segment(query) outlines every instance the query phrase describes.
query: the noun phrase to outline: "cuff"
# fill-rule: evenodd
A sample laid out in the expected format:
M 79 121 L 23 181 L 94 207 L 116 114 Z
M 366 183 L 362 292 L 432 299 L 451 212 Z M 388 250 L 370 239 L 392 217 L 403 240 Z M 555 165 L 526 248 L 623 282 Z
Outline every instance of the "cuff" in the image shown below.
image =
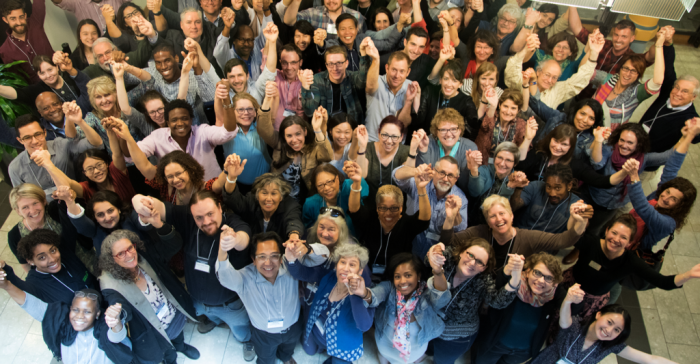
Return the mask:
M 148 37 L 148 40 L 151 45 L 155 45 L 157 42 L 159 38 L 159 34 L 156 30 L 155 33 L 156 34 L 152 37 Z
M 118 332 L 116 333 L 110 328 L 109 327 L 107 335 L 110 342 L 115 343 L 119 343 L 123 341 L 127 336 L 127 331 L 125 328 L 125 322 L 126 321 L 122 320 L 122 329 Z
M 75 215 L 73 214 L 69 211 L 67 211 L 68 216 L 73 219 L 77 219 L 83 217 L 85 212 L 85 210 L 81 205 L 77 204 L 77 205 L 81 210 L 81 212 L 80 213 Z

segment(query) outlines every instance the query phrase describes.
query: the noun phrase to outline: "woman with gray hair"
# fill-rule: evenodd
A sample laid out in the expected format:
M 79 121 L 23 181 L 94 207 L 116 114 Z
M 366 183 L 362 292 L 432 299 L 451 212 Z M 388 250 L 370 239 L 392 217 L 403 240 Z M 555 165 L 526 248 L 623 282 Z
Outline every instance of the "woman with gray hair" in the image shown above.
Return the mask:
M 366 286 L 367 280 L 359 275 L 367 276 L 366 269 L 369 258 L 368 249 L 357 244 L 343 244 L 336 248 L 332 256 L 335 268 L 322 275 L 320 269 L 309 268 L 298 263 L 297 245 L 303 242 L 287 241 L 286 245 L 285 256 L 290 274 L 295 278 L 303 282 L 314 282 L 319 284 L 310 308 L 310 314 L 306 323 L 306 329 L 302 343 L 305 351 L 310 356 L 325 350 L 331 356 L 325 363 L 349 363 L 359 359 L 363 354 L 363 335 L 372 325 L 375 308 L 368 308 L 366 304 L 371 302 L 372 294 Z
M 180 235 L 169 225 L 162 222 L 159 214 L 155 213 L 150 217 L 139 216 L 142 222 L 150 224 L 146 229 L 152 229 L 161 241 L 157 244 L 146 246 L 135 233 L 125 230 L 118 230 L 111 233 L 103 242 L 99 261 L 101 289 L 105 299 L 110 306 L 120 304 L 126 315 L 124 321 L 129 323 L 130 334 L 133 339 L 133 352 L 137 363 L 157 363 L 163 361 L 168 364 L 177 363 L 177 352 L 181 352 L 190 359 L 197 359 L 200 355 L 197 349 L 184 343 L 183 329 L 188 319 L 196 322 L 196 316 L 191 298 L 176 276 L 168 269 L 167 262 L 182 246 Z
M 489 30 L 496 34 L 501 43 L 498 57 L 508 56 L 514 43 L 518 34 L 517 30 L 526 31 L 528 30 L 522 27 L 525 20 L 525 16 L 519 6 L 515 4 L 507 4 L 502 6 L 495 17 L 491 21 L 481 20 L 479 25 L 479 29 Z M 511 51 L 514 53 L 521 49 L 515 49 Z
M 255 179 L 251 191 L 243 195 L 237 185 L 237 178 L 244 170 L 247 160 L 242 160 L 236 153 L 228 157 L 224 166 L 224 172 L 226 176 L 226 183 L 222 194 L 224 204 L 245 221 L 252 229 L 252 235 L 264 232 L 273 231 L 283 238 L 292 239 L 299 239 L 304 229 L 302 218 L 301 207 L 297 201 L 290 196 L 291 187 L 280 174 L 270 173 L 263 174 Z

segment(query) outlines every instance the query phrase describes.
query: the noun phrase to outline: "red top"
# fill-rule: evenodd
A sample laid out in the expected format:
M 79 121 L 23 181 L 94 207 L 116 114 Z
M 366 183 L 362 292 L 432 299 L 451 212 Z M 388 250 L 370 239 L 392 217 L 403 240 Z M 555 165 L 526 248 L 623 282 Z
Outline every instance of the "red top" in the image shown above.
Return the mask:
M 113 162 L 111 162 L 108 169 L 109 173 L 109 177 L 115 191 L 123 202 L 129 203 L 135 195 L 135 192 L 128 176 L 116 167 Z M 90 200 L 97 191 L 91 188 L 87 180 L 79 183 L 83 189 L 83 198 L 86 200 Z

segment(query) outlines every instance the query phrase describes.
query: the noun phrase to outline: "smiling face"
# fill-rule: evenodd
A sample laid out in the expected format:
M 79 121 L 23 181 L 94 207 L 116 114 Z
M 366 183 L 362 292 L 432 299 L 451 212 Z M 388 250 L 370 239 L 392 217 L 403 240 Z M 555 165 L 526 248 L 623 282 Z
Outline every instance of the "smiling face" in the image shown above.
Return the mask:
M 553 275 L 544 263 L 540 262 L 532 269 L 527 273 L 527 281 L 531 291 L 535 295 L 540 295 L 551 290 L 553 286 L 553 282 L 549 284 L 545 279 L 546 276 L 553 277 Z M 535 270 L 542 274 L 538 279 L 534 272 Z
M 32 226 L 36 227 L 43 223 L 44 219 L 45 209 L 45 204 L 38 200 L 33 198 L 22 197 L 18 199 L 16 204 L 17 206 L 16 212 L 27 222 Z
M 94 46 L 93 50 L 93 54 L 96 58 L 98 64 L 103 70 L 111 72 L 108 61 L 111 61 L 113 49 L 111 44 L 107 42 L 101 42 Z
M 504 179 L 510 172 L 513 169 L 515 160 L 514 155 L 510 152 L 503 150 L 498 153 L 494 159 L 494 164 L 496 175 L 499 179 Z
M 100 312 L 97 302 L 87 297 L 74 297 L 69 313 L 69 320 L 74 330 L 78 332 L 86 331 L 94 326 L 94 322 L 99 316 Z
M 552 157 L 560 158 L 566 155 L 569 151 L 571 147 L 569 140 L 566 138 L 561 140 L 557 140 L 553 137 L 550 141 L 549 149 Z
M 361 270 L 360 269 L 360 262 L 358 258 L 353 256 L 354 257 L 341 257 L 336 264 L 336 275 L 338 282 L 342 282 L 347 280 L 348 275 L 352 273 L 359 275 Z
M 411 61 L 415 61 L 424 51 L 427 45 L 427 38 L 417 36 L 412 34 L 409 40 L 404 39 L 404 47 L 405 45 L 404 52 L 410 57 Z
M 298 152 L 302 150 L 305 145 L 305 139 L 308 132 L 298 124 L 295 124 L 288 127 L 284 130 L 285 141 L 293 151 Z
M 438 139 L 445 149 L 450 149 L 460 140 L 461 132 L 457 124 L 449 121 L 443 121 L 438 126 Z
M 33 258 L 27 260 L 30 264 L 34 265 L 39 272 L 54 274 L 58 273 L 61 269 L 61 255 L 59 250 L 55 245 L 43 244 L 39 244 L 33 248 Z
M 568 57 L 570 57 L 572 53 L 568 43 L 567 41 L 562 41 L 558 43 L 557 43 L 553 49 L 552 48 L 552 53 L 553 57 L 557 62 L 561 62 L 565 61 Z
M 114 260 L 119 266 L 128 270 L 134 270 L 138 265 L 138 252 L 132 242 L 126 239 L 122 239 L 115 242 L 112 247 L 112 255 Z M 123 252 L 123 257 L 119 257 Z
M 144 105 L 146 110 L 148 114 L 152 121 L 156 123 L 159 127 L 163 127 L 167 126 L 164 117 L 164 108 L 165 106 L 162 100 L 156 98 L 148 101 Z
M 386 152 L 391 153 L 396 149 L 397 149 L 401 142 L 403 136 L 400 131 L 399 127 L 393 124 L 385 124 L 380 131 L 380 143 Z M 383 135 L 387 135 L 386 139 Z
M 540 19 L 537 23 L 537 27 L 540 29 L 544 29 L 550 25 L 551 25 L 554 20 L 556 16 L 554 13 L 540 13 Z
M 47 145 L 46 137 L 46 132 L 41 126 L 38 122 L 34 122 L 19 128 L 17 138 L 27 151 L 31 155 L 34 151 L 39 150 L 45 150 Z M 23 138 L 27 138 L 31 138 L 23 142 Z
M 190 181 L 189 173 L 183 168 L 183 166 L 177 163 L 171 163 L 164 167 L 164 173 L 166 181 L 169 185 L 177 190 L 182 190 L 186 188 Z
M 353 130 L 350 124 L 345 122 L 335 126 L 331 131 L 331 135 L 334 145 L 343 148 L 352 141 L 352 136 Z
M 42 117 L 53 124 L 58 125 L 62 125 L 64 121 L 65 116 L 62 109 L 62 103 L 56 94 L 52 92 L 43 92 L 37 97 L 36 101 L 36 105 L 37 109 Z
M 311 42 L 312 38 L 310 35 L 304 34 L 297 30 L 295 30 L 294 39 L 294 44 L 302 51 L 304 51 L 308 46 Z
M 553 87 L 556 83 L 561 73 L 561 68 L 555 60 L 545 61 L 540 70 L 536 71 L 538 84 L 543 90 L 547 90 Z
M 462 84 L 461 79 L 457 80 L 452 73 L 453 72 L 444 72 L 444 73 L 440 80 L 442 94 L 449 98 L 456 96 L 459 92 L 459 88 Z
M 138 27 L 134 21 L 137 17 L 143 17 L 143 14 L 140 13 L 139 10 L 134 7 L 129 6 L 124 9 L 123 13 L 125 24 L 134 31 L 135 34 L 139 35 L 140 32 Z
M 93 43 L 99 36 L 98 29 L 94 25 L 90 24 L 85 24 L 80 28 L 79 34 L 80 42 L 87 47 L 90 48 L 92 47 Z
M 463 15 L 462 11 L 458 8 L 457 7 L 453 7 L 448 10 L 448 11 L 458 28 L 458 30 L 461 30 L 463 21 Z
M 439 58 L 440 50 L 440 40 L 438 39 L 434 39 L 430 41 L 429 52 L 429 56 L 432 58 L 437 60 Z
M 296 80 L 298 72 L 302 63 L 302 62 L 297 52 L 285 50 L 283 50 L 280 57 L 282 61 L 280 61 L 284 75 L 287 80 Z
M 316 184 L 318 192 L 326 201 L 334 199 L 338 196 L 339 190 L 339 184 L 340 182 L 338 176 L 325 172 L 320 172 L 316 177 Z
M 200 0 L 199 3 L 204 13 L 208 15 L 214 16 L 218 16 L 222 7 L 222 0 Z
M 101 226 L 105 229 L 114 229 L 119 222 L 120 218 L 120 213 L 119 209 L 110 203 L 105 201 L 101 202 L 98 202 L 93 205 L 93 208 L 95 219 L 98 223 Z
M 621 253 L 629 244 L 632 238 L 633 238 L 631 229 L 623 224 L 619 223 L 616 223 L 611 227 L 605 230 L 605 242 L 607 250 L 613 253 Z
M 546 179 L 545 184 L 545 190 L 550 202 L 554 205 L 558 204 L 568 197 L 570 194 L 569 192 L 572 187 L 573 181 L 566 184 L 557 176 L 551 176 Z
M 461 253 L 458 266 L 463 276 L 470 278 L 484 271 L 489 258 L 488 252 L 483 248 L 479 246 L 471 246 Z
M 503 206 L 499 204 L 494 204 L 488 212 L 487 217 L 487 222 L 490 228 L 495 232 L 500 234 L 504 234 L 509 233 L 512 227 L 513 217 L 512 212 L 507 209 Z
M 482 63 L 486 61 L 493 55 L 494 49 L 486 43 L 479 40 L 476 40 L 474 47 L 474 51 L 476 58 L 476 62 Z
M 696 98 L 696 95 L 694 94 L 696 85 L 692 82 L 687 80 L 677 80 L 670 94 L 670 103 L 672 107 L 676 107 L 689 104 L 691 102 Z
M 596 319 L 594 323 L 594 329 L 598 340 L 605 341 L 611 341 L 617 338 L 624 329 L 625 325 L 624 319 L 622 315 L 617 313 L 608 313 L 602 316 L 599 311 L 596 315 Z
M 256 116 L 256 112 L 253 104 L 250 100 L 246 99 L 239 99 L 236 104 L 235 107 L 236 122 L 243 126 L 249 127 L 255 120 Z
M 508 13 L 504 13 L 498 20 L 497 27 L 497 34 L 501 39 L 514 31 L 517 25 L 517 19 Z
M 105 182 L 108 176 L 108 166 L 106 162 L 100 159 L 89 157 L 84 160 L 83 166 L 83 170 L 86 176 L 92 181 L 98 184 Z
M 384 224 L 384 225 L 393 226 L 399 219 L 401 217 L 402 207 L 394 197 L 390 196 L 383 196 L 380 202 L 377 206 L 377 211 L 380 222 Z M 393 212 L 390 210 L 398 208 L 398 211 Z
M 254 47 L 254 43 L 255 37 L 252 30 L 249 26 L 242 26 L 239 30 L 236 37 L 233 42 L 234 47 L 236 52 L 240 57 L 244 59 L 248 59 Z
M 635 37 L 634 31 L 630 29 L 621 29 L 613 28 L 612 35 L 612 39 L 613 49 L 615 52 L 620 53 L 627 50 L 632 42 L 634 41 Z
M 219 229 L 222 223 L 222 210 L 220 205 L 210 198 L 207 198 L 200 200 L 196 203 L 191 205 L 190 210 L 195 221 L 199 229 L 207 235 L 212 236 L 219 233 Z
M 595 119 L 595 114 L 592 108 L 586 105 L 577 111 L 574 118 L 574 126 L 578 132 L 581 132 L 590 129 L 595 123 L 596 117 Z
M 494 88 L 496 86 L 497 80 L 497 76 L 496 72 L 489 72 L 482 74 L 479 78 L 479 92 L 483 94 L 484 91 L 486 87 L 490 87 Z
M 376 31 L 380 31 L 385 29 L 389 27 L 390 25 L 389 17 L 384 13 L 378 13 L 375 17 L 375 23 L 374 21 Z
M 27 15 L 23 9 L 16 9 L 12 11 L 7 16 L 2 18 L 9 26 L 12 30 L 15 35 L 22 35 L 26 33 L 27 29 Z
M 324 0 L 323 2 L 330 13 L 336 12 L 340 10 L 343 3 L 343 1 L 341 0 Z
M 42 81 L 47 85 L 53 88 L 57 88 L 60 78 L 60 76 L 58 72 L 58 68 L 46 62 L 42 62 L 37 73 L 41 81 Z
M 674 207 L 683 200 L 684 194 L 679 190 L 673 187 L 670 187 L 663 191 L 662 192 L 657 201 L 657 208 L 670 209 Z
M 410 72 L 410 68 L 407 61 L 404 59 L 393 58 L 390 64 L 385 65 L 386 71 L 386 77 L 389 88 L 394 90 L 400 88 L 406 80 L 407 77 Z
M 116 94 L 112 93 L 96 93 L 94 97 L 95 106 L 100 109 L 104 113 L 111 113 L 116 107 L 117 103 Z
M 328 218 L 323 218 L 319 220 L 317 228 L 317 237 L 319 240 L 319 242 L 326 246 L 331 246 L 335 245 L 338 241 L 339 235 L 339 229 L 336 223 L 332 220 Z
M 344 78 L 346 74 L 346 70 L 348 66 L 348 61 L 344 54 L 336 53 L 328 54 L 325 58 L 326 65 L 328 70 L 329 78 L 332 82 L 337 84 L 341 83 Z
M 519 109 L 518 105 L 510 99 L 507 99 L 499 105 L 499 117 L 502 122 L 509 122 L 515 119 L 518 113 Z
M 256 268 L 261 275 L 268 280 L 272 280 L 276 278 L 281 264 L 278 255 L 281 253 L 277 244 L 274 240 L 270 240 L 266 241 L 262 241 L 257 244 L 254 263 Z M 277 257 L 277 259 L 273 259 L 272 257 Z
M 420 280 L 420 274 L 416 271 L 411 263 L 407 262 L 397 266 L 394 272 L 393 278 L 393 282 L 396 289 L 405 297 L 410 297 L 417 287 Z
M 247 85 L 248 75 L 244 70 L 242 66 L 239 65 L 232 68 L 230 72 L 227 75 L 227 79 L 233 90 L 237 93 L 245 92 Z
M 262 210 L 267 213 L 271 214 L 275 212 L 279 206 L 280 202 L 282 201 L 283 197 L 278 185 L 274 183 L 271 183 L 257 190 L 256 196 Z
M 180 77 L 180 69 L 178 64 L 179 60 L 178 56 L 174 56 L 168 51 L 161 51 L 156 53 L 153 57 L 157 71 L 158 71 L 166 82 L 171 83 L 177 81 Z
M 352 19 L 347 19 L 338 24 L 337 23 L 337 28 L 338 38 L 342 43 L 348 47 L 352 47 L 355 41 L 357 34 L 357 27 Z
M 175 137 L 181 137 L 179 138 L 189 137 L 191 130 L 192 118 L 189 113 L 189 111 L 183 108 L 176 108 L 169 111 L 169 117 L 167 122 L 168 126 L 171 130 L 171 135 Z
M 449 192 L 456 182 L 459 176 L 459 166 L 451 163 L 447 160 L 443 160 L 436 163 L 435 170 L 436 173 L 434 174 L 433 183 L 436 189 L 441 192 L 445 193 Z
M 635 133 L 628 130 L 624 130 L 620 135 L 619 140 L 617 144 L 619 151 L 622 156 L 629 156 L 636 151 L 637 145 L 637 138 Z
M 186 37 L 191 38 L 196 40 L 200 38 L 202 34 L 203 30 L 203 22 L 198 13 L 194 11 L 186 13 L 180 23 L 181 28 L 183 33 Z

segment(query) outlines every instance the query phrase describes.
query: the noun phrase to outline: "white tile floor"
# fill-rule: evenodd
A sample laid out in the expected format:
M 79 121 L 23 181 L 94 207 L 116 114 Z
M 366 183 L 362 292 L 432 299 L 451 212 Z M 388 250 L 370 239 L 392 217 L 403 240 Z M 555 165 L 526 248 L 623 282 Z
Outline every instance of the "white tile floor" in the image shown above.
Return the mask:
M 667 292 L 658 289 L 638 293 L 648 337 L 653 354 L 663 356 L 682 364 L 697 364 L 700 360 L 700 281 L 690 281 L 681 289 Z M 0 290 L 0 362 L 9 364 L 30 363 L 49 364 L 52 356 L 43 342 L 40 323 L 36 322 L 12 301 L 5 291 Z M 246 364 L 242 358 L 242 346 L 232 336 L 227 328 L 217 328 L 205 335 L 199 334 L 192 323 L 185 327 L 186 341 L 199 349 L 203 356 L 195 363 L 204 364 Z M 671 247 L 662 270 L 663 274 L 674 274 L 685 271 L 694 265 L 700 263 L 700 208 L 698 203 L 691 214 L 688 223 L 677 236 Z M 690 74 L 700 77 L 700 51 L 690 46 L 676 45 L 676 71 L 680 74 Z M 24 276 L 24 272 L 7 246 L 7 233 L 20 219 L 12 212 L 0 230 L 0 259 L 13 266 L 16 272 Z M 679 174 L 695 183 L 700 188 L 700 145 L 693 145 Z M 363 364 L 378 363 L 377 354 L 372 333 L 365 334 L 365 355 L 357 362 Z M 300 364 L 320 364 L 326 359 L 327 355 L 307 356 L 299 344 L 293 357 Z M 638 121 L 642 114 L 654 99 L 652 98 L 641 105 L 633 117 L 633 121 Z M 615 356 L 609 356 L 603 364 L 618 364 Z M 648 194 L 653 190 L 650 182 L 645 182 L 644 189 Z M 194 363 L 180 354 L 179 363 Z M 651 78 L 652 69 L 648 68 L 644 79 Z M 462 364 L 470 362 L 465 355 L 458 363 Z M 695 107 L 700 110 L 700 98 L 695 100 Z M 425 363 L 432 364 L 432 360 L 428 358 Z M 560 257 L 567 253 L 561 252 Z

